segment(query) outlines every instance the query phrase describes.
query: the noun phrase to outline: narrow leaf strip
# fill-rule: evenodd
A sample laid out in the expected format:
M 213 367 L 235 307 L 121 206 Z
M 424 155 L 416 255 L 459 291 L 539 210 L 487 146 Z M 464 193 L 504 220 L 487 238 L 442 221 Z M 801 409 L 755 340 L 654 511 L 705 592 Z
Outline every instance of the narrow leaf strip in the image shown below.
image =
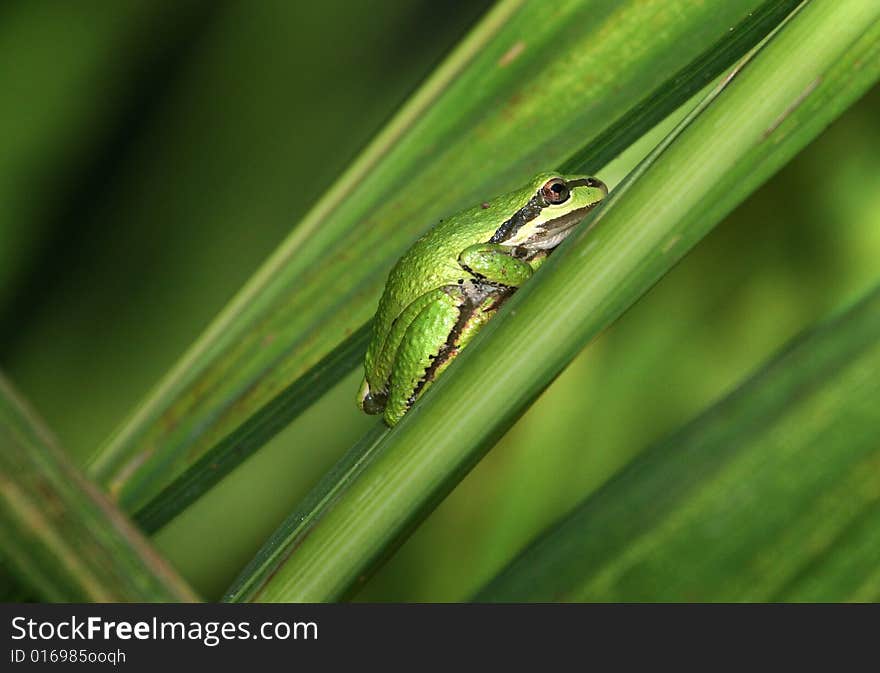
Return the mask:
M 323 360 L 269 402 L 257 413 L 245 421 L 135 514 L 132 518 L 147 532 L 154 532 L 168 522 L 287 425 L 314 402 L 346 373 L 362 362 L 368 340 L 370 322 L 343 342 Z
M 308 496 L 277 530 L 255 557 L 242 572 L 224 598 L 228 602 L 238 602 L 241 596 L 249 594 L 257 588 L 261 579 L 269 575 L 283 563 L 285 558 L 297 548 L 290 540 L 303 540 L 321 516 L 366 467 L 374 455 L 374 450 L 387 430 L 383 425 L 378 424 L 369 432 L 329 471 Z

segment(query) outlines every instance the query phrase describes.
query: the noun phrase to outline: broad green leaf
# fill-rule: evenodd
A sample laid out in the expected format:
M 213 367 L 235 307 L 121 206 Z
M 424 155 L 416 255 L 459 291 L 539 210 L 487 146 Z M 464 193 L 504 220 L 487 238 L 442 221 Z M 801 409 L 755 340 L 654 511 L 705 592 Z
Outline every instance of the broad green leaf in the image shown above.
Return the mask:
M 95 458 L 91 470 L 127 511 L 141 511 L 140 521 L 150 529 L 158 527 L 206 489 L 354 365 L 362 341 L 349 338 L 370 318 L 390 264 L 416 235 L 443 215 L 515 185 L 540 168 L 562 164 L 580 150 L 578 164 L 588 170 L 600 167 L 691 96 L 774 27 L 796 3 L 737 0 L 717 5 L 686 2 L 556 2 L 549 14 L 541 4 L 509 1 L 499 3 L 435 72 L 360 157 L 293 231 L 288 239 Z
M 481 601 L 751 601 L 832 600 L 877 601 L 880 595 L 880 480 L 880 404 L 880 291 L 879 287 L 860 303 L 796 340 L 741 387 L 667 439 L 639 455 L 629 466 L 526 550 L 475 597 Z
M 25 584 L 46 600 L 69 602 L 160 602 L 197 600 L 195 595 L 116 507 L 87 480 L 56 445 L 51 435 L 15 392 L 4 377 L 0 376 L 0 537 L 5 563 L 13 566 Z
M 880 6 L 864 0 L 847 0 L 839 3 L 807 3 L 744 65 L 733 70 L 707 99 L 651 154 L 563 246 L 534 281 L 519 291 L 402 422 L 377 442 L 366 445 L 364 463 L 341 491 L 321 501 L 320 512 L 297 512 L 275 536 L 254 567 L 247 569 L 227 597 L 231 600 L 286 601 L 325 601 L 346 597 L 454 485 L 586 343 L 642 295 L 719 220 L 830 123 L 880 76 Z

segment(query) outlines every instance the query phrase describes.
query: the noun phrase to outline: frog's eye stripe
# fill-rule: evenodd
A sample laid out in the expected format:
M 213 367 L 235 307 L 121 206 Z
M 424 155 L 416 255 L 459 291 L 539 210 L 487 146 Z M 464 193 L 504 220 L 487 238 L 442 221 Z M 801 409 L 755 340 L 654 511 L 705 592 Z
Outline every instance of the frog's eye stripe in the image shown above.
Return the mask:
M 582 186 L 597 188 L 602 189 L 607 196 L 608 191 L 607 187 L 602 181 L 592 177 L 587 177 L 585 178 L 571 180 L 568 184 L 570 188 Z
M 535 195 L 521 208 L 510 218 L 502 224 L 488 241 L 490 243 L 500 243 L 514 236 L 521 227 L 538 216 L 543 208 L 548 205 L 539 189 Z
M 597 187 L 601 189 L 607 194 L 607 189 L 603 183 L 595 178 L 589 177 L 572 180 L 567 182 L 560 176 L 547 181 L 526 204 L 498 228 L 488 242 L 493 243 L 501 243 L 513 237 L 521 227 L 538 216 L 543 209 L 549 205 L 557 205 L 569 200 L 571 191 L 576 187 Z M 555 193 L 557 184 L 564 188 L 564 197 L 560 200 L 548 200 L 547 190 L 552 189 Z
M 545 207 L 549 205 L 543 194 L 544 186 L 542 186 L 530 200 L 510 218 L 498 228 L 488 242 L 493 243 L 501 243 L 513 237 L 522 226 L 536 218 Z M 607 195 L 609 190 L 602 181 L 592 177 L 587 177 L 569 181 L 566 184 L 569 192 L 578 187 L 586 187 L 599 188 Z M 561 180 L 561 178 L 555 178 L 547 182 L 545 186 L 555 180 Z

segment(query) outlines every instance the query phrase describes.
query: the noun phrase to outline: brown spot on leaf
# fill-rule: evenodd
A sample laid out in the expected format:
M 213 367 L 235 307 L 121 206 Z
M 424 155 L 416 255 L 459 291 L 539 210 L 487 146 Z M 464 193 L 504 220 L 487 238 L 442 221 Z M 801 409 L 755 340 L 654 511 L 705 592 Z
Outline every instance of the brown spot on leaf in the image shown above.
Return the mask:
M 766 140 L 785 120 L 789 116 L 800 106 L 822 81 L 820 76 L 809 84 L 775 120 L 762 134 L 762 140 Z
M 669 239 L 669 240 L 665 242 L 661 249 L 662 253 L 665 254 L 669 252 L 682 238 L 680 234 L 676 234 Z
M 502 56 L 497 63 L 501 67 L 506 67 L 516 59 L 520 55 L 521 55 L 525 48 L 525 43 L 521 40 L 513 44 Z

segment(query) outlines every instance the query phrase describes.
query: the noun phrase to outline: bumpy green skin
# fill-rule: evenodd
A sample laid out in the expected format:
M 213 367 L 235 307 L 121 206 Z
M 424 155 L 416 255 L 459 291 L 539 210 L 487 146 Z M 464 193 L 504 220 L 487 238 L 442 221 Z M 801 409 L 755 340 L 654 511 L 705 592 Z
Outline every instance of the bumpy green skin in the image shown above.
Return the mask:
M 442 221 L 416 241 L 391 271 L 374 320 L 372 337 L 365 358 L 365 379 L 358 396 L 359 407 L 367 413 L 384 413 L 385 422 L 393 426 L 514 291 L 530 278 L 549 253 L 607 192 L 601 183 L 572 187 L 566 203 L 540 206 L 540 213 L 518 228 L 515 234 L 500 242 L 490 242 L 500 226 L 540 196 L 539 192 L 548 181 L 560 177 L 567 182 L 586 180 L 581 176 L 561 176 L 557 173 L 542 173 L 520 189 L 459 213 Z

